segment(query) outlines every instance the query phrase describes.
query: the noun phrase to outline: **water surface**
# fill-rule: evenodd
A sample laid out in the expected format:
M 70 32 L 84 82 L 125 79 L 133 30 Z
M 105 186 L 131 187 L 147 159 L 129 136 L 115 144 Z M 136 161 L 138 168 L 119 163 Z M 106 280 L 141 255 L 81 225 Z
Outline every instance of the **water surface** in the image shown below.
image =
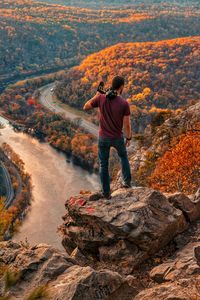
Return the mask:
M 18 241 L 24 240 L 27 238 L 30 244 L 43 243 L 47 243 L 57 247 L 58 248 L 62 248 L 61 243 L 61 238 L 56 231 L 58 226 L 62 223 L 62 217 L 65 213 L 65 209 L 64 204 L 67 198 L 78 193 L 81 190 L 95 190 L 99 188 L 99 183 L 98 176 L 90 173 L 80 167 L 76 166 L 71 162 L 67 162 L 64 154 L 58 152 L 46 143 L 41 143 L 37 140 L 25 134 L 14 132 L 8 124 L 1 130 L 0 143 L 5 142 L 9 144 L 17 154 L 19 154 L 25 164 L 25 169 L 32 176 L 33 192 L 33 200 L 31 209 L 20 228 L 20 232 L 16 234 L 13 240 Z M 0 117 L 0 123 L 8 123 Z

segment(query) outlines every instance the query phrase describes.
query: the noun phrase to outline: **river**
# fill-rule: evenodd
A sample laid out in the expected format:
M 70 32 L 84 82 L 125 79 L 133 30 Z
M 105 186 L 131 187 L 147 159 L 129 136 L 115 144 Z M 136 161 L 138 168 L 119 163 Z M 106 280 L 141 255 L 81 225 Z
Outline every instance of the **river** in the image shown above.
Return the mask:
M 31 208 L 18 232 L 13 239 L 15 241 L 23 241 L 27 238 L 31 245 L 42 243 L 50 244 L 58 248 L 62 249 L 61 238 L 57 232 L 57 228 L 62 222 L 62 217 L 66 212 L 64 206 L 65 202 L 70 196 L 75 195 L 81 190 L 95 190 L 99 188 L 99 182 L 97 174 L 91 174 L 80 167 L 75 165 L 71 162 L 67 162 L 65 155 L 57 151 L 46 143 L 41 143 L 37 140 L 25 134 L 14 132 L 11 127 L 7 124 L 6 120 L 0 117 L 0 122 L 5 124 L 5 128 L 1 130 L 0 143 L 5 142 L 9 144 L 17 154 L 19 154 L 25 164 L 25 169 L 32 176 L 33 192 L 32 190 L 33 198 Z

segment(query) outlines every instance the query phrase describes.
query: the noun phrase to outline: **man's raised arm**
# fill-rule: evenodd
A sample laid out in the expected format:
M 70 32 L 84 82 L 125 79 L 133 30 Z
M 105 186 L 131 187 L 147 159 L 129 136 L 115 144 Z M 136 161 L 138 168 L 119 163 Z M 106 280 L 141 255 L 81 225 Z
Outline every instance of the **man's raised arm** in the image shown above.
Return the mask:
M 87 111 L 88 110 L 95 108 L 99 106 L 99 96 L 101 95 L 98 91 L 95 96 L 91 99 L 86 102 L 83 107 L 83 110 Z

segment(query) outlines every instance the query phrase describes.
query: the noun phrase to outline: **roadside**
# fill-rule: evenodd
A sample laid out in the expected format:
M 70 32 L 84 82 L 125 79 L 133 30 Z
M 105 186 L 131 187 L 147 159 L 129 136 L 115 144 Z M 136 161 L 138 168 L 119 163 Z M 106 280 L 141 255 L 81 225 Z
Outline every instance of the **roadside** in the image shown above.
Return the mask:
M 54 94 L 55 83 L 51 83 L 40 88 L 39 91 L 40 93 L 39 100 L 41 104 L 52 112 L 61 114 L 63 117 L 71 120 L 78 123 L 80 127 L 84 128 L 87 132 L 92 134 L 95 138 L 98 138 L 98 126 L 97 126 L 90 121 L 88 115 L 85 113 L 62 102 L 58 100 Z M 111 161 L 113 161 L 109 164 L 112 166 L 112 176 L 115 177 L 118 172 L 119 166 L 119 162 L 117 154 L 114 149 L 114 151 L 112 151 Z M 129 155 L 130 155 L 135 151 L 137 144 L 137 142 L 133 140 L 130 147 L 128 148 L 127 149 Z M 83 165 L 83 162 L 81 162 L 81 165 Z
M 52 83 L 45 86 L 39 89 L 40 93 L 40 98 L 39 96 L 40 103 L 48 109 L 55 113 L 59 113 L 63 115 L 64 117 L 69 119 L 75 122 L 79 122 L 80 126 L 86 130 L 87 132 L 93 134 L 96 138 L 98 135 L 98 127 L 93 124 L 89 121 L 87 120 L 87 116 L 82 112 L 70 107 L 69 106 L 58 101 L 53 93 L 53 90 L 55 86 L 55 83 Z
M 6 193 L 5 206 L 6 209 L 10 206 L 13 200 L 14 196 L 14 192 L 11 180 L 10 175 L 6 167 L 2 161 L 0 161 L 0 167 L 3 173 L 4 177 L 4 181 L 6 189 Z
M 5 183 L 6 191 L 6 196 L 1 199 L 0 208 L 0 216 L 2 219 L 7 218 L 5 223 L 0 223 L 0 240 L 7 240 L 11 238 L 17 229 L 26 214 L 27 211 L 30 206 L 32 195 L 31 191 L 32 191 L 31 179 L 30 175 L 26 173 L 23 162 L 19 156 L 12 149 L 7 143 L 3 143 L 0 148 L 0 165 L 4 179 Z

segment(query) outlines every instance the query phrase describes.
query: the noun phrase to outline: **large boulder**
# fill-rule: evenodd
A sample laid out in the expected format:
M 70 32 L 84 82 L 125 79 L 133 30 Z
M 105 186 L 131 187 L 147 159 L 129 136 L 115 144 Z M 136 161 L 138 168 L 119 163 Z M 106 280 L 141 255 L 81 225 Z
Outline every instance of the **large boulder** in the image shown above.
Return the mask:
M 136 294 L 133 289 L 131 289 L 118 273 L 113 272 L 109 271 L 96 271 L 90 267 L 73 266 L 66 271 L 63 275 L 58 277 L 56 281 L 52 284 L 50 289 L 50 293 L 54 299 L 59 300 L 67 299 L 65 300 L 82 300 L 95 299 L 93 300 L 102 299 L 110 299 L 113 295 L 113 299 L 132 299 Z
M 97 300 L 97 299 L 108 300 L 113 297 L 117 300 L 132 300 L 138 291 L 129 284 L 130 280 L 115 272 L 107 270 L 101 270 L 97 271 L 90 267 L 83 267 L 78 265 L 77 262 L 66 254 L 48 245 L 42 244 L 31 247 L 11 242 L 2 242 L 0 245 L 0 296 L 10 299 L 37 299 L 33 295 L 30 297 L 31 293 L 39 293 L 37 289 L 41 288 L 47 295 L 41 299 L 56 300 L 82 300 L 86 299 Z M 1 271 L 8 274 L 7 277 Z
M 135 266 L 167 244 L 177 234 L 185 230 L 188 226 L 184 216 L 181 210 L 175 208 L 162 193 L 148 188 L 139 187 L 128 189 L 120 189 L 114 192 L 111 200 L 90 201 L 88 195 L 81 195 L 71 198 L 66 202 L 67 214 L 63 217 L 64 221 L 62 228 L 63 236 L 63 244 L 69 255 L 77 246 L 84 255 L 91 255 L 107 266 L 115 270 L 126 273 L 130 273 Z

